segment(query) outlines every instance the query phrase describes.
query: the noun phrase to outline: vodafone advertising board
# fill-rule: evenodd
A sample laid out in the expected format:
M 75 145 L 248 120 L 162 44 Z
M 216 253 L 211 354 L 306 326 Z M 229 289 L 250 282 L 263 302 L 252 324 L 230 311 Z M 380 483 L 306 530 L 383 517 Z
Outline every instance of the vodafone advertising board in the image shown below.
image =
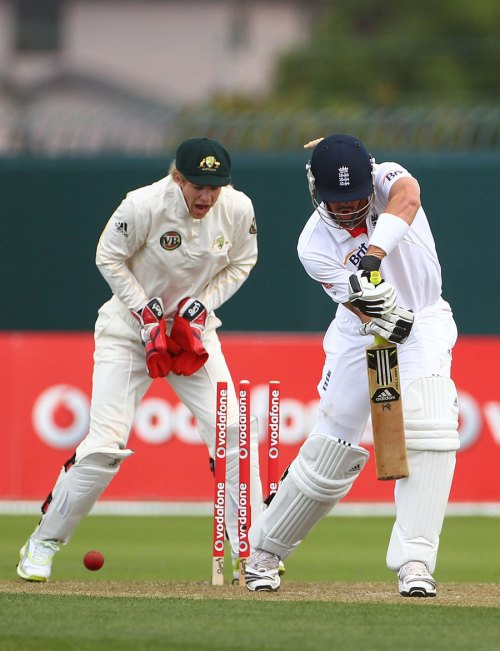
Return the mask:
M 0 457 L 0 499 L 43 500 L 50 491 L 63 464 L 87 431 L 91 388 L 93 337 L 90 333 L 19 333 L 0 333 L 0 354 L 3 387 L 0 420 L 3 445 Z M 208 454 L 198 435 L 195 421 L 164 380 L 155 380 L 140 406 L 128 445 L 136 454 L 123 463 L 119 473 L 101 499 L 116 500 L 208 501 L 213 500 L 213 478 L 209 468 Z M 259 419 L 262 459 L 265 455 L 268 381 L 281 380 L 279 468 L 281 472 L 294 457 L 314 422 L 317 406 L 316 386 L 320 378 L 323 361 L 322 335 L 262 334 L 222 334 L 221 339 L 235 382 L 244 379 L 250 380 L 251 410 Z M 461 337 L 454 350 L 454 378 L 459 391 L 461 447 L 450 502 L 500 502 L 498 471 L 500 464 L 500 385 L 495 376 L 500 358 L 500 337 Z M 345 502 L 391 502 L 394 482 L 376 481 L 373 454 Z M 372 450 L 369 425 L 361 444 Z

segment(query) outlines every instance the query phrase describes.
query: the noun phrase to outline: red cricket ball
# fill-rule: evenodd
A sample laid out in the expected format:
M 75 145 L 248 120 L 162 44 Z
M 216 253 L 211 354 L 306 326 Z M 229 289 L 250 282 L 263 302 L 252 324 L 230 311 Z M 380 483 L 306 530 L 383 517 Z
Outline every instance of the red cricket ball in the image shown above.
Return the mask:
M 103 566 L 104 562 L 104 557 L 102 553 L 95 550 L 93 550 L 86 553 L 83 558 L 83 562 L 85 567 L 89 570 L 94 571 L 99 570 Z

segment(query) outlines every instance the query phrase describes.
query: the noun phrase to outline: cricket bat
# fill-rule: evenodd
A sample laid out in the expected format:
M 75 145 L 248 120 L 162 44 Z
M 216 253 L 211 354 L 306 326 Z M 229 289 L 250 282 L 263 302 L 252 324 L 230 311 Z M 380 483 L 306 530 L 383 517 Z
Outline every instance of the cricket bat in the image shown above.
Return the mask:
M 391 343 L 376 334 L 373 345 L 366 349 L 370 402 L 377 479 L 382 480 L 400 479 L 409 475 L 404 427 L 399 368 L 396 344 Z M 376 272 L 371 272 L 371 282 L 377 285 L 380 281 L 380 275 Z

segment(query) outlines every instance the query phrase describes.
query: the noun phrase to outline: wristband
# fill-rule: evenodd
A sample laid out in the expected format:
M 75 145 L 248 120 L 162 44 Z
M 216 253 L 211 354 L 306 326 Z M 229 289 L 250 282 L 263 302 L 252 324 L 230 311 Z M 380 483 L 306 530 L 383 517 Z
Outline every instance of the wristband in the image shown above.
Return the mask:
M 382 249 L 387 256 L 406 235 L 410 227 L 404 220 L 390 213 L 381 213 L 378 218 L 377 223 L 369 241 L 369 245 L 377 246 Z

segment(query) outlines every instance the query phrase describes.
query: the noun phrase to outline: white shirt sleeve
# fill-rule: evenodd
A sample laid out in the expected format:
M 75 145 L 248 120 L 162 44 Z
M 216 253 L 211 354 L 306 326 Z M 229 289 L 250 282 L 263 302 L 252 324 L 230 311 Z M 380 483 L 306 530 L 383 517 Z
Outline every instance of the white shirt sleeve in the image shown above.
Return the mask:
M 128 266 L 127 262 L 143 245 L 147 238 L 151 222 L 151 216 L 146 213 L 142 214 L 131 198 L 126 197 L 111 217 L 100 237 L 96 254 L 96 265 L 115 295 L 130 309 L 139 310 L 150 298 Z
M 401 178 L 413 178 L 411 174 L 403 167 L 399 164 L 394 162 L 384 162 L 377 165 L 374 182 L 375 189 L 375 193 L 378 199 L 387 203 L 392 185 Z
M 312 253 L 308 252 L 299 256 L 302 263 L 306 271 L 310 277 L 320 283 L 326 293 L 337 303 L 343 303 L 348 301 L 349 295 L 348 281 L 352 272 L 347 269 L 338 261 L 318 252 Z

